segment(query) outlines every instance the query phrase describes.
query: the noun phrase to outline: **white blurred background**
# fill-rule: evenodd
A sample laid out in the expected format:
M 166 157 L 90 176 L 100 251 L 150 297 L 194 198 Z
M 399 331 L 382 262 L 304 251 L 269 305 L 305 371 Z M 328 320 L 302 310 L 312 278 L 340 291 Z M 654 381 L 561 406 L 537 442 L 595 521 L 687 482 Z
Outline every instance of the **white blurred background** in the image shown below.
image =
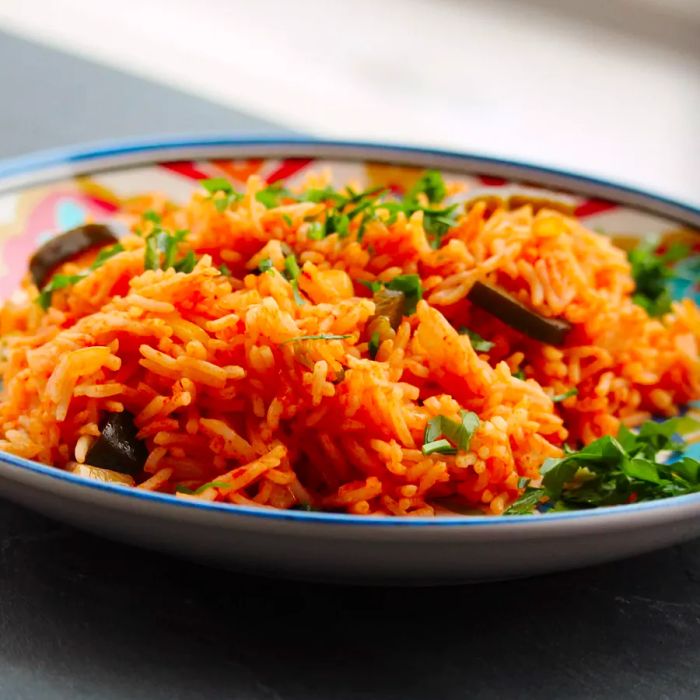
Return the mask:
M 245 1 L 223 0 L 121 0 L 116 4 L 89 0 L 0 0 L 0 28 L 212 99 L 309 134 L 332 137 L 398 141 L 439 146 L 520 159 L 612 178 L 700 205 L 700 0 L 489 0 L 348 0 Z

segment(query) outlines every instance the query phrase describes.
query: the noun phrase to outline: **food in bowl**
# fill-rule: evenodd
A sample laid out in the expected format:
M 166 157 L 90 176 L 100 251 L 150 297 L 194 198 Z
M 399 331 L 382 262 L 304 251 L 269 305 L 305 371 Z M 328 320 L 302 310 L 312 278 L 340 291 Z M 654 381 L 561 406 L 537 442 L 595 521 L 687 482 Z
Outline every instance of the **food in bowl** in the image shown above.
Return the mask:
M 692 299 L 672 303 L 665 283 L 668 265 L 688 251 L 639 247 L 628 254 L 602 235 L 588 229 L 560 203 L 549 200 L 473 198 L 435 171 L 426 171 L 405 192 L 348 185 L 335 189 L 326 175 L 315 174 L 294 190 L 251 176 L 241 192 L 224 178 L 207 179 L 184 207 L 150 193 L 124 202 L 119 213 L 126 230 L 109 223 L 94 223 L 60 234 L 35 251 L 23 286 L 0 310 L 3 391 L 0 400 L 0 449 L 92 479 L 194 499 L 260 507 L 333 511 L 365 515 L 429 516 L 457 512 L 511 514 L 630 503 L 700 490 L 700 463 L 691 458 L 667 459 L 680 445 L 679 434 L 696 431 L 699 424 L 681 411 L 700 396 L 700 312 Z

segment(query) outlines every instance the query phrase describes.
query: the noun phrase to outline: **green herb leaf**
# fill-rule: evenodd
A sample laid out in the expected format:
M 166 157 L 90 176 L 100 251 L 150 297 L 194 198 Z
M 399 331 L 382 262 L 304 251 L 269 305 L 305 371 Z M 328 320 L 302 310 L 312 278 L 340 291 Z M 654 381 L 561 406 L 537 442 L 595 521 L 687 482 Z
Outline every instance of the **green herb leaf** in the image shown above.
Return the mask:
M 294 299 L 297 305 L 303 305 L 305 302 L 299 291 L 298 282 L 298 277 L 302 274 L 294 255 L 290 254 L 285 259 L 284 263 L 286 275 L 292 287 Z
M 513 373 L 513 377 L 524 381 L 526 379 L 526 375 L 522 369 L 520 369 Z
M 255 196 L 257 201 L 261 202 L 266 208 L 271 209 L 282 205 L 282 199 L 295 199 L 293 193 L 284 187 L 278 184 L 271 184 L 264 189 L 257 192 Z
M 422 287 L 420 277 L 415 274 L 407 274 L 397 276 L 384 286 L 388 289 L 405 293 L 405 299 L 404 316 L 410 316 L 415 312 L 418 301 L 422 298 Z
M 574 387 L 560 394 L 556 395 L 552 397 L 552 401 L 555 403 L 561 402 L 571 397 L 578 395 L 578 389 Z
M 222 263 L 218 268 L 220 272 L 223 276 L 230 277 L 228 278 L 232 277 L 232 273 L 229 267 L 224 263 Z
M 569 451 L 562 459 L 547 459 L 540 469 L 542 484 L 537 502 L 533 503 L 527 490 L 508 510 L 506 514 L 523 514 L 530 505 L 533 509 L 543 497 L 547 498 L 553 511 L 623 504 L 633 500 L 644 501 L 653 500 L 700 491 L 700 462 L 687 456 L 675 462 L 665 462 L 660 457 L 683 446 L 676 436 L 684 418 L 677 418 L 661 422 L 649 421 L 643 424 L 637 433 L 621 427 L 617 438 L 605 436 L 574 452 Z
M 326 230 L 324 224 L 315 220 L 314 222 L 311 222 L 307 233 L 307 237 L 312 240 L 322 240 L 326 234 Z
M 218 192 L 222 192 L 225 194 L 232 194 L 234 191 L 232 184 L 227 179 L 218 177 L 220 178 L 212 178 L 200 180 L 201 186 L 211 194 L 215 194 Z
M 375 280 L 355 280 L 360 284 L 368 288 L 373 294 L 382 288 L 383 284 L 379 281 Z
M 422 453 L 425 455 L 430 455 L 436 453 L 446 455 L 453 455 L 457 453 L 457 450 L 445 439 L 440 439 L 425 443 L 422 447 Z
M 686 245 L 674 244 L 663 254 L 656 254 L 654 244 L 644 243 L 628 253 L 636 289 L 632 298 L 635 303 L 644 308 L 652 316 L 660 316 L 670 311 L 672 298 L 668 288 L 668 283 L 674 272 L 668 266 L 688 255 L 689 249 Z
M 433 444 L 441 435 L 448 439 L 453 446 L 458 450 L 463 452 L 468 451 L 470 444 L 473 435 L 480 425 L 480 421 L 476 413 L 460 410 L 460 421 L 458 422 L 441 415 L 433 417 L 427 424 L 424 434 L 424 444 Z
M 172 265 L 174 269 L 178 272 L 182 272 L 188 274 L 192 272 L 197 263 L 197 259 L 193 251 L 190 250 L 182 259 L 176 262 Z
M 406 199 L 410 201 L 415 201 L 419 194 L 425 194 L 430 203 L 439 203 L 447 196 L 447 190 L 444 180 L 440 172 L 435 170 L 426 170 L 407 194 Z
M 282 342 L 282 345 L 294 342 L 312 340 L 340 340 L 352 337 L 352 334 L 344 334 L 340 335 L 336 334 L 316 334 L 314 335 L 304 335 L 295 337 Z
M 73 275 L 59 274 L 54 275 L 49 282 L 42 289 L 37 300 L 42 309 L 47 310 L 51 304 L 52 293 L 73 285 L 86 277 L 88 273 L 82 273 Z
M 293 226 L 293 221 L 291 217 L 287 214 L 283 214 L 281 218 L 289 228 Z
M 271 258 L 266 258 L 259 261 L 258 268 L 262 274 L 263 273 L 273 269 L 273 264 Z
M 476 352 L 487 352 L 494 347 L 494 343 L 486 340 L 476 332 L 462 326 L 458 331 L 460 335 L 467 335 L 470 339 L 472 347 Z
M 142 214 L 142 219 L 149 221 L 159 226 L 163 218 L 159 214 L 152 210 L 148 210 Z
M 370 358 L 373 360 L 375 359 L 380 345 L 380 341 L 379 332 L 375 331 L 371 336 L 368 345 L 368 350 Z
M 532 514 L 536 508 L 547 494 L 545 489 L 541 488 L 526 488 L 522 495 L 506 510 L 505 515 L 525 515 Z
M 98 254 L 90 267 L 90 270 L 95 270 L 102 266 L 106 261 L 124 250 L 123 244 L 117 243 L 110 247 L 102 249 Z

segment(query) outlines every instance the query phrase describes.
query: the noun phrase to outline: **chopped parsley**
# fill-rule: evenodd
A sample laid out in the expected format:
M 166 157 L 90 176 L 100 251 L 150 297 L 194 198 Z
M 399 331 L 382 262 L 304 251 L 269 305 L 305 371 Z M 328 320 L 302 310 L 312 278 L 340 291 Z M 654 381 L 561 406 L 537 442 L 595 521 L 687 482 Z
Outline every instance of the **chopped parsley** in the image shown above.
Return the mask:
M 199 183 L 211 194 L 210 198 L 218 212 L 223 212 L 233 203 L 240 201 L 244 195 L 235 190 L 229 181 L 224 178 L 211 178 L 202 180 Z M 216 196 L 221 192 L 224 196 Z
M 295 199 L 294 194 L 286 188 L 277 183 L 269 185 L 255 194 L 256 200 L 263 204 L 268 209 L 275 208 L 282 205 L 282 199 Z
M 228 277 L 232 277 L 232 273 L 229 267 L 224 263 L 222 263 L 218 268 L 220 273 L 224 276 Z
M 453 447 L 449 441 L 445 439 L 438 439 L 433 441 L 424 443 L 422 450 L 424 455 L 438 454 L 449 455 L 453 455 L 457 454 L 457 449 Z
M 148 210 L 142 214 L 142 219 L 149 221 L 157 225 L 161 225 L 162 218 L 159 214 L 152 210 Z
M 307 233 L 307 237 L 311 240 L 321 240 L 325 237 L 326 233 L 325 227 L 323 223 L 316 221 L 310 223 L 309 228 Z
M 186 254 L 182 259 L 176 262 L 172 265 L 174 269 L 178 272 L 182 272 L 188 274 L 192 272 L 197 263 L 197 259 L 192 249 L 186 253 Z
M 467 335 L 471 342 L 472 348 L 477 352 L 488 352 L 494 347 L 494 343 L 485 339 L 477 333 L 466 327 L 461 327 L 458 331 L 460 335 Z
M 293 221 L 291 217 L 287 214 L 282 214 L 282 219 L 288 227 L 292 227 L 293 225 Z
M 371 336 L 368 345 L 368 350 L 370 358 L 373 360 L 375 359 L 380 345 L 380 340 L 379 331 L 374 331 Z
M 300 293 L 298 285 L 298 278 L 302 274 L 295 257 L 294 254 L 289 254 L 285 259 L 284 264 L 286 276 L 292 287 L 294 299 L 297 305 L 303 305 L 305 302 Z
M 66 288 L 75 284 L 88 276 L 90 272 L 94 271 L 100 267 L 109 259 L 119 253 L 124 251 L 124 247 L 119 242 L 109 247 L 102 249 L 88 269 L 88 271 L 72 275 L 58 274 L 54 275 L 51 279 L 41 290 L 37 298 L 37 302 L 43 310 L 47 310 L 50 306 L 53 292 Z
M 689 252 L 688 246 L 680 244 L 672 244 L 665 253 L 661 254 L 656 253 L 654 244 L 647 243 L 639 246 L 628 253 L 633 278 L 635 282 L 635 292 L 632 298 L 635 303 L 643 308 L 652 316 L 660 316 L 670 311 L 672 298 L 668 286 L 669 279 L 673 277 L 673 273 L 669 265 L 685 257 Z
M 281 344 L 285 344 L 293 342 L 301 341 L 314 340 L 341 340 L 346 339 L 352 337 L 351 334 L 315 334 L 313 335 L 304 335 L 295 337 L 282 342 Z
M 146 238 L 145 257 L 144 266 L 146 270 L 167 269 L 174 266 L 177 247 L 184 239 L 188 232 L 185 230 L 181 230 L 171 233 L 161 228 L 157 228 Z
M 444 454 L 455 454 L 459 451 L 464 452 L 468 450 L 473 435 L 480 425 L 480 420 L 475 413 L 460 409 L 460 421 L 456 421 L 441 415 L 436 416 L 427 422 L 424 434 L 423 454 L 439 453 Z M 453 451 L 445 451 L 449 449 Z
M 574 387 L 560 394 L 559 394 L 552 397 L 552 401 L 555 403 L 561 402 L 571 397 L 578 395 L 578 389 Z
M 273 264 L 271 258 L 264 258 L 259 262 L 258 267 L 259 271 L 262 273 L 270 271 L 273 269 Z
M 403 312 L 405 316 L 410 316 L 415 312 L 418 301 L 422 298 L 422 287 L 420 277 L 416 274 L 406 274 L 404 275 L 399 275 L 386 284 L 385 287 L 390 290 L 403 292 L 405 296 L 405 300 Z
M 203 484 L 194 490 L 182 485 L 177 485 L 174 491 L 190 495 L 199 495 L 210 488 L 231 488 L 231 482 L 213 481 Z
M 662 422 L 646 421 L 636 434 L 622 426 L 617 437 L 605 436 L 574 452 L 569 452 L 562 458 L 545 460 L 540 470 L 542 485 L 537 488 L 526 486 L 525 491 L 505 513 L 509 515 L 532 513 L 541 502 L 546 501 L 551 509 L 556 511 L 617 505 L 638 501 L 655 500 L 700 491 L 700 461 L 686 456 L 670 462 L 660 461 L 660 453 L 677 452 L 685 445 L 678 437 L 678 432 L 696 430 L 700 425 L 697 421 L 685 417 L 670 419 Z
M 445 199 L 447 192 L 446 186 L 443 178 L 440 172 L 435 170 L 426 170 L 409 191 L 404 199 L 407 201 L 416 201 L 419 194 L 424 194 L 430 203 L 438 203 Z

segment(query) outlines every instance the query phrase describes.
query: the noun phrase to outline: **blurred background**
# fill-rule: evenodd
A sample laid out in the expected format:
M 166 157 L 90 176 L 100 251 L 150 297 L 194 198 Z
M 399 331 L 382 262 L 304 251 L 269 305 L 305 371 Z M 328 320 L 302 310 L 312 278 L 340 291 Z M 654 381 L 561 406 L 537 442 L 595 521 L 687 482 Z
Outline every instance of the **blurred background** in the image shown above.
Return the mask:
M 44 145 L 48 108 L 55 120 L 73 119 L 78 101 L 80 128 L 61 130 L 62 138 L 76 141 L 115 136 L 178 131 L 290 131 L 328 137 L 397 141 L 438 146 L 537 162 L 620 180 L 700 205 L 700 0 L 349 0 L 247 1 L 233 0 L 121 0 L 118 4 L 87 0 L 0 0 L 0 30 L 7 41 L 0 43 L 0 88 L 4 102 L 32 99 L 22 117 L 0 115 L 0 128 L 33 136 L 12 140 L 17 152 Z M 26 40 L 168 87 L 134 99 L 115 82 L 99 81 L 80 63 L 47 61 L 56 69 L 39 68 Z M 100 131 L 89 124 L 94 99 L 112 103 L 113 125 Z M 224 109 L 182 113 L 176 94 L 190 93 Z M 147 127 L 133 116 L 147 104 L 153 115 Z M 239 118 L 226 118 L 230 108 Z

